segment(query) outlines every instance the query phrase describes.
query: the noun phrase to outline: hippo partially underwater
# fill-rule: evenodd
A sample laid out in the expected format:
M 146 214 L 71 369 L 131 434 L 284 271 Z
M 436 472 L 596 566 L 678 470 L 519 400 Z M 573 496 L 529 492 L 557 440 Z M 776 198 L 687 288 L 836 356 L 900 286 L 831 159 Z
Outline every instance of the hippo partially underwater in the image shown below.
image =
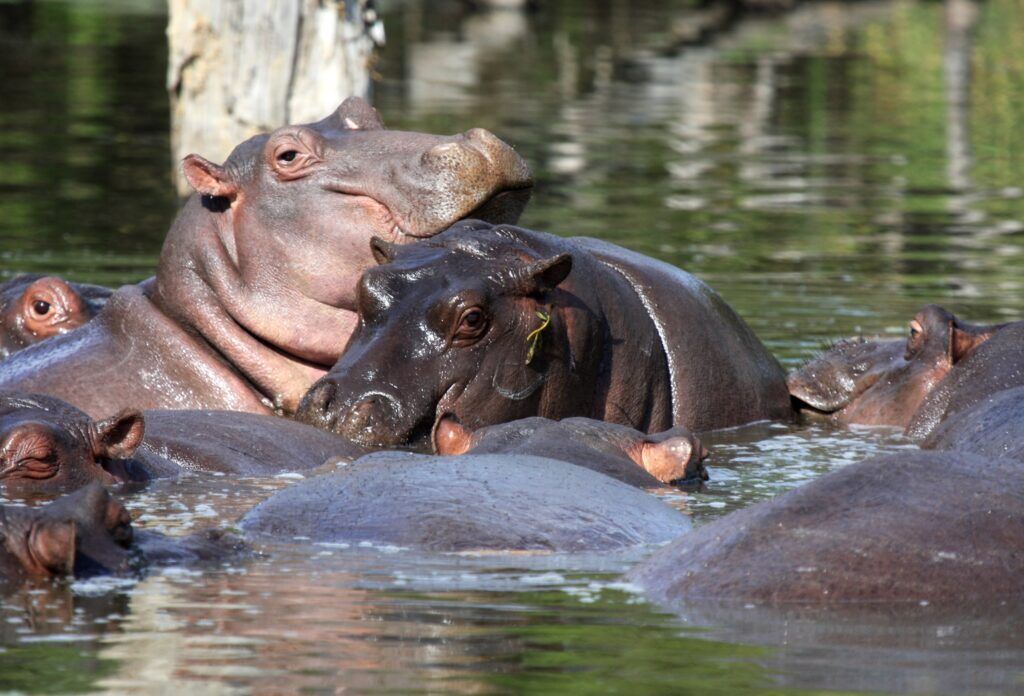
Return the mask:
M 105 287 L 87 284 L 69 282 L 59 277 L 34 274 L 23 274 L 0 285 L 0 360 L 4 360 L 14 353 L 49 338 L 65 334 L 85 325 L 100 311 L 113 291 Z
M 510 226 L 465 220 L 430 240 L 400 248 L 378 239 L 372 245 L 379 265 L 363 273 L 358 292 L 359 325 L 340 360 L 303 400 L 297 418 L 367 444 L 386 446 L 425 441 L 439 418 L 451 413 L 472 429 L 532 416 L 596 418 L 654 433 L 680 424 L 697 431 L 792 415 L 783 370 L 749 328 L 713 290 L 684 271 L 600 241 L 583 238 L 566 239 Z
M 220 409 L 265 413 L 293 410 L 310 385 L 336 361 L 356 321 L 355 288 L 361 270 L 374 263 L 367 244 L 373 234 L 398 243 L 436 234 L 467 214 L 499 222 L 515 221 L 528 197 L 532 181 L 527 164 L 505 143 L 481 128 L 448 137 L 385 130 L 375 111 L 364 101 L 352 97 L 321 122 L 303 126 L 287 126 L 241 143 L 221 166 L 191 154 L 183 163 L 184 173 L 196 192 L 182 208 L 165 240 L 155 279 L 115 291 L 93 321 L 80 329 L 22 350 L 0 366 L 0 389 L 46 393 L 63 398 L 99 418 L 126 407 Z

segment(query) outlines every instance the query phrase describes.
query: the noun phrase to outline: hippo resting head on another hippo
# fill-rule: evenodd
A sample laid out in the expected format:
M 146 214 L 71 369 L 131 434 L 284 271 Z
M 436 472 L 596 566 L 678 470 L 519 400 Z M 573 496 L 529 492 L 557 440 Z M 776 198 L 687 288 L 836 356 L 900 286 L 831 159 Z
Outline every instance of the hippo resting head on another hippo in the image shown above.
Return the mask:
M 291 540 L 298 536 L 317 542 L 385 544 L 438 552 L 510 551 L 572 552 L 610 551 L 666 542 L 689 530 L 689 518 L 652 495 L 588 469 L 565 462 L 523 455 L 470 455 L 442 457 L 393 452 L 370 454 L 336 472 L 313 477 L 274 494 L 243 517 L 239 526 L 250 535 Z
M 58 277 L 25 274 L 17 277 L 0 285 L 0 360 L 7 358 L 13 353 L 45 339 L 66 333 L 82 326 L 93 318 L 100 310 L 113 291 L 107 288 L 93 285 L 70 283 Z
M 637 487 L 654 488 L 666 484 L 690 484 L 708 480 L 708 475 L 703 463 L 708 454 L 699 440 L 682 426 L 654 435 L 647 435 L 629 427 L 585 418 L 570 418 L 559 421 L 536 417 L 488 427 L 471 432 L 449 414 L 438 421 L 433 433 L 434 451 L 442 455 L 516 454 L 550 458 L 585 467 Z
M 434 235 L 469 213 L 499 222 L 515 221 L 527 199 L 533 182 L 527 165 L 508 145 L 481 128 L 451 137 L 385 130 L 373 108 L 355 97 L 344 102 L 334 114 L 317 123 L 284 127 L 241 143 L 221 166 L 194 155 L 184 159 L 184 174 L 197 192 L 183 207 L 165 240 L 155 281 L 119 290 L 87 330 L 26 351 L 11 361 L 0 378 L 0 389 L 52 393 L 97 416 L 125 408 L 212 408 L 265 412 L 273 408 L 290 413 L 308 388 L 339 356 L 355 323 L 355 287 L 362 271 L 374 262 L 368 246 L 372 235 L 397 243 Z
M 144 414 L 129 408 L 112 417 L 97 421 L 64 401 L 44 395 L 0 394 L 0 491 L 9 496 L 47 495 L 76 489 L 94 481 L 106 485 L 143 482 L 188 471 L 201 471 L 248 475 L 268 475 L 315 468 L 329 459 L 352 460 L 365 450 L 341 438 L 306 425 L 278 417 L 223 411 L 152 411 Z
M 338 364 L 304 397 L 297 418 L 367 444 L 390 445 L 427 442 L 437 420 L 450 413 L 471 429 L 537 415 L 555 419 L 581 415 L 653 432 L 681 424 L 696 431 L 791 414 L 782 370 L 739 317 L 707 286 L 683 271 L 596 240 L 560 238 L 515 227 L 468 220 L 421 244 L 397 247 L 379 239 L 371 244 L 380 265 L 364 273 L 358 291 L 359 325 Z
M 98 484 L 94 484 L 40 508 L 0 506 L 0 588 L 11 589 L 28 578 L 88 574 L 123 570 L 127 568 L 126 547 L 133 541 L 130 517 L 124 507 L 114 499 Z
M 778 497 L 719 518 L 661 550 L 625 576 L 656 601 L 679 607 L 693 601 L 832 604 L 927 601 L 933 603 L 1019 601 L 1024 595 L 1024 495 L 1024 469 L 1017 460 L 983 458 L 966 453 L 914 451 L 876 458 L 850 465 Z
M 856 340 L 840 342 L 820 356 L 789 375 L 787 382 L 793 401 L 803 409 L 827 414 L 837 422 L 848 424 L 907 426 L 928 394 L 961 362 L 1004 326 L 976 326 L 965 323 L 941 307 L 930 305 L 922 309 L 910 323 L 907 341 L 892 340 L 872 341 Z

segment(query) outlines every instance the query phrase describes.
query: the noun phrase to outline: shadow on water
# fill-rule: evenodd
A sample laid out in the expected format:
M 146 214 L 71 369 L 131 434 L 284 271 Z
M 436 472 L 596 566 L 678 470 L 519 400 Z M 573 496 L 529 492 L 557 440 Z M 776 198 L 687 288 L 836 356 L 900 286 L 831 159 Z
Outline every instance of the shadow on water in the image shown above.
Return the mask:
M 710 282 L 749 322 L 788 367 L 815 353 L 826 340 L 857 333 L 900 335 L 918 307 L 934 300 L 978 322 L 1021 316 L 1024 300 L 1019 271 L 1024 230 L 1024 141 L 1018 125 L 1024 118 L 1024 7 L 1013 0 L 814 2 L 780 15 L 754 15 L 727 22 L 689 0 L 536 3 L 535 10 L 472 10 L 462 2 L 380 1 L 389 39 L 377 65 L 376 103 L 391 127 L 446 132 L 486 126 L 517 146 L 535 168 L 540 186 L 523 224 L 560 233 L 601 236 L 682 266 Z M 1018 693 L 1024 660 L 1015 609 L 908 607 L 840 615 L 759 607 L 684 607 L 671 614 L 645 603 L 617 580 L 635 558 L 420 557 L 398 549 L 295 546 L 265 549 L 268 555 L 202 572 L 173 568 L 139 580 L 31 586 L 0 602 L 0 690 L 116 692 L 186 689 L 210 692 L 354 690 L 765 693 L 810 689 L 931 693 Z M 150 275 L 176 204 L 170 180 L 164 3 L 155 1 L 0 3 L 0 53 L 6 95 L 0 104 L 0 275 L 42 270 L 115 285 Z M 761 424 L 709 435 L 711 480 L 705 489 L 669 498 L 698 524 L 776 494 L 862 457 L 910 446 L 887 430 L 842 430 L 814 423 L 796 426 Z M 126 500 L 140 526 L 180 534 L 211 526 L 229 527 L 250 506 L 292 479 L 244 480 L 192 476 L 158 485 Z

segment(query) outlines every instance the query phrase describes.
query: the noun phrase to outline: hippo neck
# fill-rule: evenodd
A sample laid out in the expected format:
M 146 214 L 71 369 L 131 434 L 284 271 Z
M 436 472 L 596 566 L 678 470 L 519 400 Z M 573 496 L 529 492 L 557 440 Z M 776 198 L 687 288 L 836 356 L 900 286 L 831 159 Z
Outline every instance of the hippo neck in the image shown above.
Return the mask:
M 320 304 L 296 294 L 289 295 L 283 290 L 264 292 L 247 287 L 239 271 L 235 243 L 234 214 L 230 208 L 194 194 L 180 212 L 164 243 L 151 300 L 166 314 L 205 340 L 210 347 L 248 381 L 254 390 L 281 412 L 292 413 L 304 393 L 335 361 L 356 320 L 354 313 Z M 325 334 L 325 324 L 332 334 L 329 341 L 317 340 Z

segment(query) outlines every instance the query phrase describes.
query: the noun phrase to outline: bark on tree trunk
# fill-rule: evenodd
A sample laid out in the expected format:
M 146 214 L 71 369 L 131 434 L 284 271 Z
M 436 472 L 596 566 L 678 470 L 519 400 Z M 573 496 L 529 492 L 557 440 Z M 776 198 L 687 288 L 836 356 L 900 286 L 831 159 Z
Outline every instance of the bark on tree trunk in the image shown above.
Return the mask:
M 170 18 L 167 32 L 170 52 L 167 83 L 171 102 L 172 152 L 178 189 L 183 195 L 189 191 L 177 164 L 191 151 L 221 163 L 235 145 L 254 134 L 288 124 L 316 121 L 330 113 L 343 99 L 351 95 L 368 96 L 370 62 L 373 46 L 364 15 L 366 0 L 169 0 Z

